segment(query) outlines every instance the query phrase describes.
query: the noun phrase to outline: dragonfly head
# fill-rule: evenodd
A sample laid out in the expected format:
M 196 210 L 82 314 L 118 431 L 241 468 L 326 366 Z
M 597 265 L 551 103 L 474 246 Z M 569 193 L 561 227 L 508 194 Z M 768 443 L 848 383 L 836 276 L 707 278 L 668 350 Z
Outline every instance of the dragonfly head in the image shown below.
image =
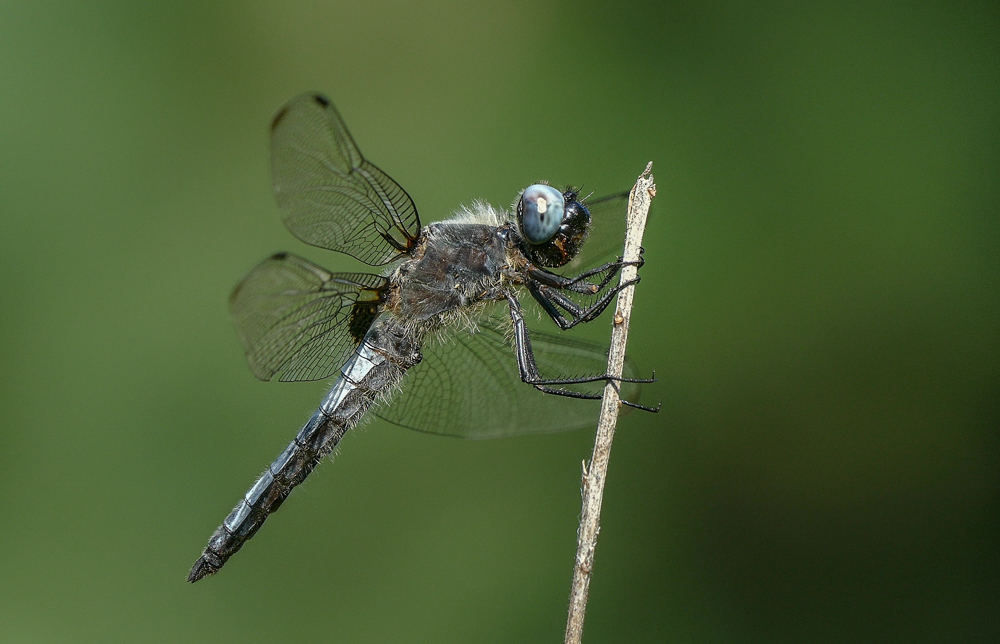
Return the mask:
M 561 193 L 556 189 L 544 184 L 535 184 L 526 188 L 521 194 L 516 206 L 518 229 L 524 244 L 524 249 L 529 259 L 540 266 L 552 268 L 563 266 L 572 260 L 579 252 L 588 234 L 591 220 L 589 210 L 577 199 L 578 193 L 572 187 Z

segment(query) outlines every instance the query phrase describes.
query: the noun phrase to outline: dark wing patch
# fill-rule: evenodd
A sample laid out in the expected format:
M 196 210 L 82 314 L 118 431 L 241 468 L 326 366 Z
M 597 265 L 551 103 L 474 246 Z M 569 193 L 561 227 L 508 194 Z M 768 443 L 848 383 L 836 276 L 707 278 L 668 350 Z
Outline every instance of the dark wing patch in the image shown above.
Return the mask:
M 279 374 L 282 381 L 318 380 L 329 377 L 339 368 L 352 350 L 357 346 L 375 317 L 388 282 L 385 277 L 364 273 L 332 273 L 304 259 L 288 253 L 279 253 L 261 262 L 237 285 L 230 298 L 230 309 L 251 370 L 259 379 L 268 380 Z
M 350 333 L 356 344 L 360 344 L 371 325 L 377 316 L 380 303 L 379 301 L 358 301 L 353 304 L 348 324 Z
M 335 107 L 323 95 L 304 94 L 292 100 L 277 113 L 271 126 L 271 159 L 273 186 L 278 203 L 286 212 L 283 219 L 286 226 L 297 238 L 309 244 L 345 253 L 373 266 L 382 265 L 392 261 L 412 247 L 420 232 L 419 217 L 411 198 L 398 184 L 362 156 Z

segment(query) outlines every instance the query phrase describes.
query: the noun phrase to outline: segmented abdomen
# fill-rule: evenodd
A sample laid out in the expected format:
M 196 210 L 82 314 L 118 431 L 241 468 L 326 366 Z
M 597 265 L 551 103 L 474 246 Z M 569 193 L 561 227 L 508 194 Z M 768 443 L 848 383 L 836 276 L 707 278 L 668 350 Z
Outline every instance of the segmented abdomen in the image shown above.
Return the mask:
M 374 323 L 362 342 L 342 368 L 341 373 L 318 409 L 295 438 L 259 478 L 210 538 L 207 546 L 189 573 L 188 581 L 193 582 L 214 573 L 255 534 L 269 514 L 277 510 L 295 486 L 301 483 L 324 457 L 331 453 L 345 433 L 355 426 L 378 398 L 391 392 L 409 367 L 420 361 L 419 343 L 389 318 L 381 318 Z

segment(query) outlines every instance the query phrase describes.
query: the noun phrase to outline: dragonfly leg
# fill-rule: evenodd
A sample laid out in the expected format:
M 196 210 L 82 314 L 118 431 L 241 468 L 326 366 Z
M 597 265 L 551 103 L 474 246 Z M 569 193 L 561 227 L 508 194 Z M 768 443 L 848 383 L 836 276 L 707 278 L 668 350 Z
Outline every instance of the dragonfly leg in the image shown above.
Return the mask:
M 595 319 L 607 308 L 618 292 L 627 287 L 638 283 L 642 279 L 638 276 L 632 280 L 626 281 L 607 291 L 595 302 L 588 306 L 580 305 L 554 288 L 544 284 L 528 282 L 527 286 L 530 293 L 557 325 L 563 330 L 567 330 L 581 323 L 589 322 Z M 558 309 L 564 309 L 571 319 L 567 319 Z
M 528 272 L 529 277 L 540 283 L 551 287 L 589 295 L 593 295 L 602 291 L 614 278 L 623 266 L 635 266 L 640 269 L 644 264 L 643 251 L 640 247 L 640 255 L 638 260 L 625 262 L 620 256 L 617 260 L 589 270 L 572 277 L 567 277 L 536 267 L 529 267 Z M 597 275 L 602 275 L 600 281 L 596 284 L 586 279 Z
M 529 332 L 519 303 L 513 294 L 509 293 L 507 295 L 514 332 L 515 351 L 521 380 L 526 383 L 545 393 L 581 399 L 601 399 L 601 394 L 591 394 L 564 389 L 558 385 L 572 385 L 603 381 L 634 383 L 648 384 L 656 381 L 655 377 L 648 379 L 623 378 L 605 373 L 599 375 L 564 378 L 542 378 L 538 370 L 531 346 Z M 621 401 L 630 406 L 654 412 L 659 410 L 632 403 Z

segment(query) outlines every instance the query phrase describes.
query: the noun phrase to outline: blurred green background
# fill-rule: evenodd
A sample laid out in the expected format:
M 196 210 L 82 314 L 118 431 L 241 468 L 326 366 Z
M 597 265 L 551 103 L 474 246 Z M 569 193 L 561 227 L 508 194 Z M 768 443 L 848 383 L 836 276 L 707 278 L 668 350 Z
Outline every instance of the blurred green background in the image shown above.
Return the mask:
M 214 528 L 314 409 L 327 384 L 261 384 L 250 375 L 227 314 L 228 291 L 255 262 L 277 250 L 292 250 L 337 271 L 360 267 L 355 261 L 300 244 L 282 228 L 270 189 L 265 131 L 275 109 L 302 90 L 322 90 L 335 100 L 365 154 L 408 189 L 428 222 L 477 197 L 505 206 L 525 184 L 544 179 L 607 193 L 627 188 L 650 159 L 660 188 L 645 239 L 647 263 L 637 295 L 630 349 L 639 366 L 661 376 L 644 400 L 664 402 L 658 417 L 635 413 L 621 420 L 611 463 L 585 635 L 588 642 L 982 642 L 1000 638 L 999 430 L 1000 418 L 1000 16 L 996 3 L 730 3 L 54 2 L 0 2 L 0 642 L 561 642 L 575 544 L 581 461 L 590 455 L 592 431 L 466 443 L 374 423 L 346 438 L 334 465 L 326 462 L 221 574 L 191 587 L 183 579 Z

